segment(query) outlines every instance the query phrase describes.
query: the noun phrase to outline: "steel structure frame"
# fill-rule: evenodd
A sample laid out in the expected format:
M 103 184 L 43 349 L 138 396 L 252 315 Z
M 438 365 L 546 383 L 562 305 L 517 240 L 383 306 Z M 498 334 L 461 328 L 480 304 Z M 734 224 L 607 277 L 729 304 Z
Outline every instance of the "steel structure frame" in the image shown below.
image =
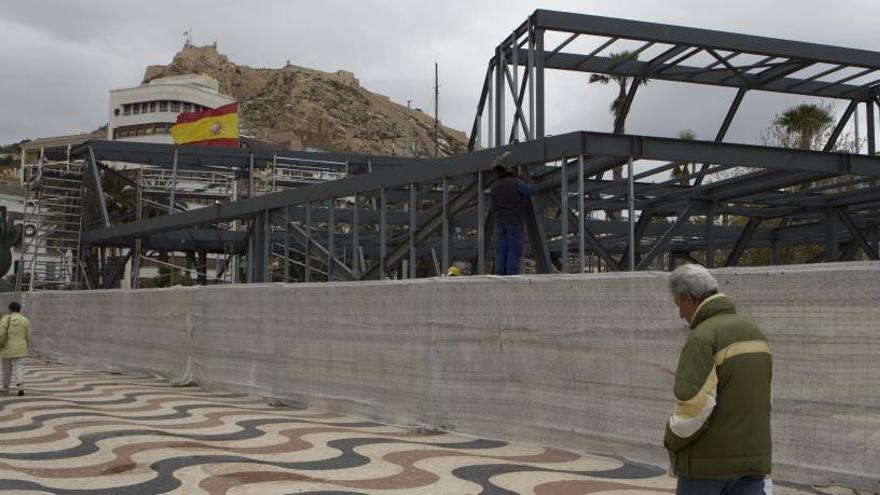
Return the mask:
M 608 270 L 640 270 L 700 253 L 704 264 L 712 266 L 720 249 L 725 251 L 724 265 L 736 265 L 749 248 L 769 248 L 773 257 L 780 245 L 821 245 L 824 251 L 817 261 L 851 260 L 860 253 L 877 260 L 880 219 L 880 157 L 876 156 L 872 106 L 880 104 L 880 54 L 868 51 L 650 23 L 538 10 L 497 47 L 489 62 L 471 134 L 470 153 L 446 158 L 422 159 L 347 154 L 213 149 L 115 142 L 90 142 L 73 152 L 94 162 L 120 161 L 201 171 L 234 169 L 253 189 L 254 173 L 279 158 L 346 163 L 349 178 L 232 201 L 194 210 L 86 230 L 82 241 L 88 245 L 220 252 L 231 248 L 246 257 L 246 281 L 335 280 L 382 279 L 394 272 L 414 278 L 420 261 L 442 274 L 453 261 L 472 261 L 475 273 L 485 273 L 490 256 L 493 220 L 486 196 L 494 178 L 488 173 L 495 164 L 515 165 L 535 176 L 540 192 L 531 202 L 527 222 L 530 260 L 538 273 L 582 271 L 595 260 Z M 714 141 L 696 141 L 585 131 L 545 137 L 545 71 L 553 69 L 630 77 L 634 80 L 615 130 L 620 131 L 642 78 L 738 89 Z M 822 152 L 727 143 L 723 141 L 745 96 L 756 90 L 844 99 L 850 101 Z M 860 103 L 869 108 L 867 154 L 834 152 L 839 137 Z M 642 42 L 637 54 L 660 48 L 661 53 L 647 60 L 616 60 L 605 53 L 622 40 Z M 580 36 L 602 37 L 599 47 L 585 54 L 564 52 Z M 683 164 L 700 164 L 700 170 L 684 178 L 669 179 L 669 171 Z M 568 37 L 552 50 L 544 50 L 545 35 L 554 30 Z M 609 181 L 604 174 L 617 167 L 627 167 L 626 179 Z M 714 61 L 704 66 L 685 65 L 699 53 L 709 54 Z M 720 225 L 714 220 L 723 215 L 743 218 L 740 226 Z M 479 142 L 484 119 L 489 132 L 487 146 Z M 218 229 L 229 222 L 240 222 L 244 230 Z M 514 103 L 510 119 L 505 116 L 507 99 Z M 92 187 L 102 197 L 99 182 Z

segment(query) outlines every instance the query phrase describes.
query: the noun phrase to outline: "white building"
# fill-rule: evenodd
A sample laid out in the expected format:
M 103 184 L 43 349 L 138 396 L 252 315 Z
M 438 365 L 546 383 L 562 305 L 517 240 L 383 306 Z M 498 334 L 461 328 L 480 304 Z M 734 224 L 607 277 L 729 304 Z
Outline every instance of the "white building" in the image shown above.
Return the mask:
M 107 139 L 168 144 L 174 144 L 170 130 L 180 113 L 217 108 L 235 102 L 233 97 L 220 93 L 218 81 L 206 75 L 189 74 L 155 79 L 137 87 L 114 90 L 110 91 Z

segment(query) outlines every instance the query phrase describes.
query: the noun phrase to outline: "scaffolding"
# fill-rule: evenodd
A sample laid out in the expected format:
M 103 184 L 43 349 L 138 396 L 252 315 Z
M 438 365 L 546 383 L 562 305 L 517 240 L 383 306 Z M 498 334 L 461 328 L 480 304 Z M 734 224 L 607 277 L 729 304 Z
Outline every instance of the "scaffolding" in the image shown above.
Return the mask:
M 23 221 L 25 226 L 15 290 L 78 289 L 82 280 L 82 271 L 80 255 L 83 208 L 83 161 L 48 162 L 41 159 L 38 163 L 25 169 L 25 192 Z

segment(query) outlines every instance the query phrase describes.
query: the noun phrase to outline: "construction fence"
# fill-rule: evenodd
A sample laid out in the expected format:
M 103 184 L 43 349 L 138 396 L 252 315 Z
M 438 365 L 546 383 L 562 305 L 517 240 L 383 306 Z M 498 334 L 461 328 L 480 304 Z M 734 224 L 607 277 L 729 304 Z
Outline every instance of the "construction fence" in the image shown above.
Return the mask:
M 399 424 L 432 426 L 484 436 L 543 443 L 590 451 L 616 452 L 649 461 L 664 462 L 661 437 L 674 400 L 671 391 L 676 362 L 687 333 L 668 292 L 665 272 L 637 272 L 582 275 L 494 276 L 349 283 L 275 284 L 75 292 L 53 291 L 24 293 L 24 313 L 31 318 L 37 351 L 47 359 L 106 370 L 145 370 L 161 373 L 179 384 L 194 382 L 227 390 L 246 391 Z M 723 289 L 737 304 L 739 312 L 754 318 L 768 336 L 774 360 L 773 434 L 776 476 L 791 480 L 879 488 L 880 475 L 880 262 L 713 270 Z

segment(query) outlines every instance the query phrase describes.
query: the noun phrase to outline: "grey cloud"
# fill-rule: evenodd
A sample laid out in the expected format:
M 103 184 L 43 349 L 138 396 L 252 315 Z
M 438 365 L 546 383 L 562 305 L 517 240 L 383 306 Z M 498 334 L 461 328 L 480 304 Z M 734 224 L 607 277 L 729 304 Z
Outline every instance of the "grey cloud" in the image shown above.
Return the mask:
M 81 0 L 74 2 L 32 0 L 16 2 L 4 1 L 0 21 L 0 40 L 5 68 L 0 84 L 0 142 L 90 130 L 106 122 L 108 90 L 138 84 L 147 64 L 167 64 L 183 43 L 182 31 L 192 26 L 194 44 L 218 43 L 218 48 L 236 62 L 256 67 L 281 67 L 286 61 L 327 71 L 343 69 L 355 72 L 365 87 L 432 112 L 433 61 L 440 62 L 441 120 L 454 127 L 469 132 L 488 59 L 497 43 L 519 25 L 538 5 L 524 0 L 420 2 L 385 0 L 357 1 L 353 0 L 232 2 L 199 0 L 146 2 Z M 869 0 L 840 0 L 832 9 L 827 2 L 784 0 L 701 1 L 679 0 L 660 2 L 641 0 L 623 2 L 558 0 L 540 3 L 540 7 L 856 47 L 880 51 L 873 24 L 878 8 Z M 712 139 L 733 94 L 729 90 L 666 85 L 655 82 L 641 89 L 627 127 L 632 132 L 672 136 L 684 127 L 694 129 L 701 138 Z M 614 95 L 613 89 L 588 85 L 584 74 L 566 74 L 548 79 L 548 132 L 556 133 L 580 129 L 608 130 L 612 124 L 607 107 Z M 731 131 L 731 139 L 752 143 L 777 112 L 803 99 L 764 95 L 748 98 Z

